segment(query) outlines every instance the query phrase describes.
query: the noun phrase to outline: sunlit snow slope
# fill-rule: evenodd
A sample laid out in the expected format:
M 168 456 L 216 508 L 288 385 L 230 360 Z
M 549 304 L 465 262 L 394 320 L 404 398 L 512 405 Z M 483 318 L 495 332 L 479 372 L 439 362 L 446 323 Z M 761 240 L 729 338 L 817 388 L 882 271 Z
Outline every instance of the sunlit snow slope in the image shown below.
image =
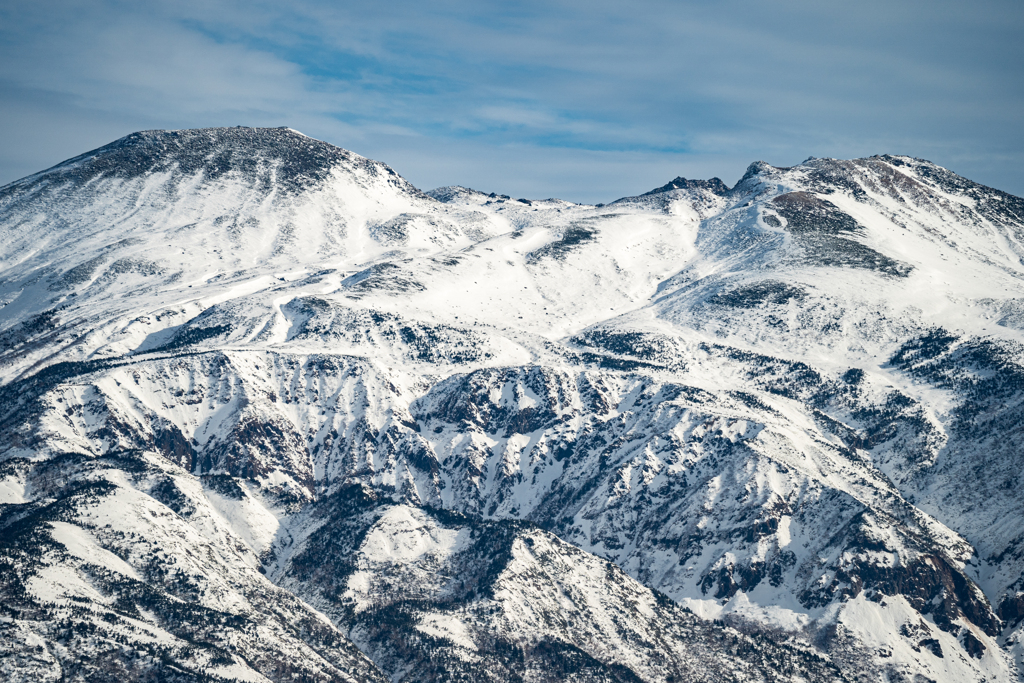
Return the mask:
M 13 681 L 130 676 L 157 680 L 628 681 L 731 680 L 1018 681 L 1024 662 L 1024 505 L 1019 482 L 1024 458 L 1024 201 L 914 158 L 812 159 L 790 169 L 754 163 L 736 185 L 679 178 L 654 191 L 599 206 L 507 197 L 454 186 L 421 193 L 385 165 L 283 128 L 140 132 L 0 189 L 0 510 L 1 670 Z

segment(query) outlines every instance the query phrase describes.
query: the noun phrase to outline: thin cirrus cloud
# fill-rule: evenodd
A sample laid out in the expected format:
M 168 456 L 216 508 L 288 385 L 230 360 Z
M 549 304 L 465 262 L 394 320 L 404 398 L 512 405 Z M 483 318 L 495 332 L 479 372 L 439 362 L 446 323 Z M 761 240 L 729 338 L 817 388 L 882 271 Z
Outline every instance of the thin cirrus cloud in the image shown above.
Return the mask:
M 1024 195 L 1023 48 L 1024 13 L 1019 2 L 867 1 L 838 5 L 792 0 L 769 4 L 745 0 L 619 3 L 604 2 L 434 3 L 345 3 L 305 0 L 289 3 L 226 0 L 145 3 L 101 2 L 40 2 L 0 8 L 0 180 L 13 180 L 137 129 L 241 125 L 284 125 L 387 162 L 420 187 L 460 184 L 522 196 L 556 196 L 595 203 L 650 189 L 678 175 L 736 180 L 751 160 L 787 165 L 811 156 L 849 157 L 891 152 L 927 157 L 981 182 Z

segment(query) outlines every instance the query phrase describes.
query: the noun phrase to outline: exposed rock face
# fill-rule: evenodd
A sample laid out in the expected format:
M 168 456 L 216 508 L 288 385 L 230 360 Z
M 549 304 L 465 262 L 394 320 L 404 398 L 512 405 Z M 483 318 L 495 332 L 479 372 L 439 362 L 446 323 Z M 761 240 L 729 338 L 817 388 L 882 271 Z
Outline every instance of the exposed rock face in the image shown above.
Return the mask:
M 1024 632 L 1024 515 L 1019 489 L 1024 397 L 1024 203 L 923 161 L 893 155 L 849 161 L 814 159 L 787 170 L 754 163 L 736 186 L 679 178 L 647 194 L 596 207 L 445 188 L 422 194 L 384 165 L 287 130 L 235 128 L 137 134 L 0 189 L 0 585 L 4 612 L 1 669 L 8 679 L 523 681 L 1019 680 Z

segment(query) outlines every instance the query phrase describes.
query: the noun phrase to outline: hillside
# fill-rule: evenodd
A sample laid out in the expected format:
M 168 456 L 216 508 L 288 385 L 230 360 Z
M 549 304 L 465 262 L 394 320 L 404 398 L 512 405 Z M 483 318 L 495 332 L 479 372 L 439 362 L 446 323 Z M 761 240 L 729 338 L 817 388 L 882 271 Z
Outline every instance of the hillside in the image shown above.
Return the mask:
M 420 192 L 387 166 L 284 128 L 140 132 L 0 189 L 0 511 L 4 646 L 0 667 L 11 680 L 131 680 L 654 681 L 1019 681 L 1024 648 L 1024 503 L 1019 494 L 1024 416 L 1024 200 L 969 181 L 925 160 L 887 155 L 854 160 L 812 159 L 789 169 L 754 162 L 736 185 L 678 178 L 649 193 L 596 206 L 486 194 L 458 186 Z

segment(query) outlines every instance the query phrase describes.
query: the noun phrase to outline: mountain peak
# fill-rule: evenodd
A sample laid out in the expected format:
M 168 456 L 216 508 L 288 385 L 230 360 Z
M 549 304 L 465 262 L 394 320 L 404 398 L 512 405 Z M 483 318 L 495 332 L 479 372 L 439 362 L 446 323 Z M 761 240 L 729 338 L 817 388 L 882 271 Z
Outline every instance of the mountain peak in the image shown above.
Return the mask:
M 64 179 L 83 184 L 101 176 L 109 176 L 127 179 L 174 170 L 185 175 L 203 175 L 206 180 L 215 180 L 233 172 L 252 178 L 273 165 L 277 182 L 294 191 L 324 181 L 336 166 L 344 163 L 362 165 L 371 162 L 349 151 L 309 137 L 288 128 L 265 128 L 235 127 L 179 130 L 150 130 L 133 133 L 100 148 L 74 158 L 47 171 L 47 175 L 57 174 Z
M 762 160 L 758 160 L 750 164 L 737 184 L 737 186 L 748 180 L 760 175 L 771 173 L 777 169 L 773 166 Z
M 457 185 L 437 187 L 424 193 L 442 203 L 450 203 L 467 197 L 478 196 L 486 196 L 486 193 L 466 187 Z
M 689 179 L 679 176 L 668 183 L 660 187 L 643 194 L 642 196 L 648 196 L 679 189 L 699 189 L 708 190 L 717 195 L 724 196 L 729 190 L 728 186 L 718 177 L 711 178 L 711 180 Z
M 179 176 L 202 176 L 203 181 L 214 181 L 232 174 L 266 187 L 272 184 L 285 191 L 295 192 L 321 185 L 338 168 L 383 178 L 413 193 L 419 192 L 386 164 L 368 159 L 348 150 L 308 136 L 291 128 L 259 128 L 238 126 L 213 128 L 138 131 L 11 184 L 7 188 L 31 186 L 39 182 L 71 183 L 73 187 L 80 187 L 100 177 L 127 180 L 141 178 L 157 173 L 173 173 Z

